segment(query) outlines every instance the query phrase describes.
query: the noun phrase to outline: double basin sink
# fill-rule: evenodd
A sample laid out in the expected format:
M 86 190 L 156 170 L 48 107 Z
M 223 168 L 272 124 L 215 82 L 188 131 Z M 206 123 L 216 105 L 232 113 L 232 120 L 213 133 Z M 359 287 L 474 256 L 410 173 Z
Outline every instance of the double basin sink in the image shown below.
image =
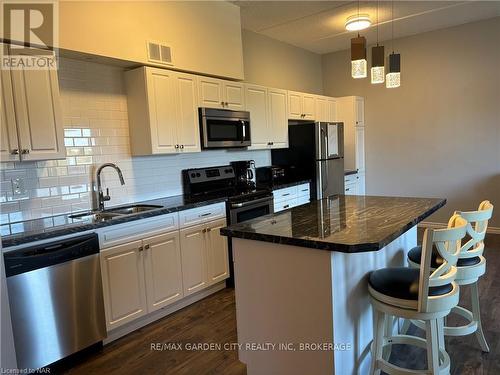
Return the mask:
M 163 207 L 156 205 L 133 205 L 129 206 L 107 209 L 102 211 L 88 211 L 83 213 L 71 215 L 68 217 L 75 220 L 91 220 L 95 222 L 100 222 L 110 220 L 115 218 L 127 216 L 145 212 L 157 209 Z

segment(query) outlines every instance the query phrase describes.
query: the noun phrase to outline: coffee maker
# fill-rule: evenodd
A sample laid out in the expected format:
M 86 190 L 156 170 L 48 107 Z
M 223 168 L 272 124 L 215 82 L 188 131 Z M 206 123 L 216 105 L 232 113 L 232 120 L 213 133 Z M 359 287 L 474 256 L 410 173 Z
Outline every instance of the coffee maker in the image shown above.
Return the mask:
M 230 163 L 234 170 L 236 178 L 237 183 L 237 187 L 241 189 L 250 189 L 252 190 L 256 188 L 255 160 L 247 160 L 245 161 L 235 161 Z

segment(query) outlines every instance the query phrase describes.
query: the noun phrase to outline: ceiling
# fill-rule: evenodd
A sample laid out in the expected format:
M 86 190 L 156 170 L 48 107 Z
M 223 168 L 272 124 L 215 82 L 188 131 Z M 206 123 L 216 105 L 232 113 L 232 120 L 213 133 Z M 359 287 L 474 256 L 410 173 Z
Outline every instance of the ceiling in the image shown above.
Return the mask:
M 358 13 L 358 1 L 231 1 L 241 8 L 241 20 L 243 28 L 296 46 L 317 53 L 321 54 L 348 49 L 354 33 L 345 31 L 345 20 L 350 16 Z M 500 1 L 394 1 L 394 38 L 402 37 L 494 17 L 500 16 Z M 391 40 L 392 35 L 391 8 L 392 2 L 388 1 L 379 1 L 378 24 L 379 41 Z M 359 6 L 359 13 L 368 13 L 372 21 L 372 26 L 360 33 L 367 38 L 368 45 L 377 41 L 377 1 L 360 1 Z

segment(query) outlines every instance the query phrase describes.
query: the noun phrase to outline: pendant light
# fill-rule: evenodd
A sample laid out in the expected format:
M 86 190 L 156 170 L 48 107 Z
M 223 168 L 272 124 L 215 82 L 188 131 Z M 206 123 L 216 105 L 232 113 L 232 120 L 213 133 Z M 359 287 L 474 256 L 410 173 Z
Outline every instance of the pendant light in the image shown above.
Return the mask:
M 377 45 L 372 48 L 372 56 L 371 79 L 371 84 L 377 84 L 384 83 L 385 77 L 385 61 L 384 46 L 379 46 L 379 3 L 377 0 L 377 30 L 376 28 L 377 34 Z
M 352 77 L 356 79 L 363 78 L 367 78 L 367 71 L 366 48 L 366 38 L 359 35 L 359 32 L 357 37 L 351 39 L 351 73 Z M 359 16 L 359 0 L 358 1 L 358 18 Z
M 394 1 L 392 1 L 392 38 L 391 45 L 393 50 L 391 54 L 389 55 L 388 60 L 389 70 L 386 76 L 386 88 L 395 88 L 400 87 L 400 71 L 401 73 L 400 64 L 400 54 L 394 53 Z

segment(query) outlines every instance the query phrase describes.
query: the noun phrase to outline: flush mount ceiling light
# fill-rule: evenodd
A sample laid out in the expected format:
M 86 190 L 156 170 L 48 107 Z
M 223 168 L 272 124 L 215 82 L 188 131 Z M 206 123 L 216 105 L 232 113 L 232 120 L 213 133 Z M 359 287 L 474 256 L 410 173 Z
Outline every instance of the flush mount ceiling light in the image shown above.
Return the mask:
M 371 26 L 371 21 L 368 15 L 366 14 L 359 14 L 348 17 L 348 18 L 345 24 L 345 26 L 346 30 L 351 31 L 357 31 L 365 29 Z

